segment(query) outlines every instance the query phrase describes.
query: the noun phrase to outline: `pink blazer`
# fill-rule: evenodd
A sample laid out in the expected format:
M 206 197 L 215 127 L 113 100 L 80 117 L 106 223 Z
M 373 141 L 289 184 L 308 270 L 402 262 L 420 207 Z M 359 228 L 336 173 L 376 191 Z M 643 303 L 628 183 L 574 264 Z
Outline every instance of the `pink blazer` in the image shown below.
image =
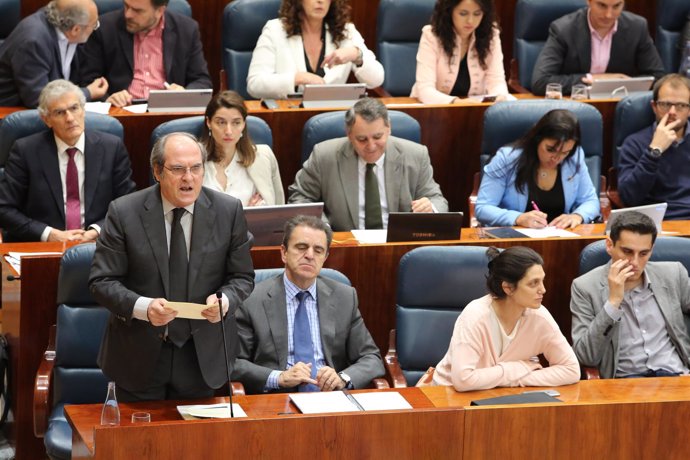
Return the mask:
M 460 64 L 459 53 L 461 42 L 460 36 L 456 34 L 456 46 L 450 62 L 443 49 L 441 42 L 433 32 L 430 24 L 423 27 L 417 55 L 416 82 L 411 91 L 411 97 L 417 97 L 422 103 L 433 104 L 446 104 L 451 102 L 455 96 L 449 95 L 457 78 Z M 468 66 L 471 84 L 468 95 L 498 94 L 508 94 L 503 65 L 503 56 L 498 28 L 494 28 L 489 53 L 485 58 L 486 69 L 481 68 L 475 47 L 475 36 L 471 36 L 468 52 Z
M 463 311 L 456 322 L 448 351 L 434 371 L 433 385 L 451 385 L 458 391 L 466 391 L 488 389 L 497 387 L 536 386 L 552 386 L 572 384 L 578 381 L 580 376 L 579 364 L 573 350 L 561 332 L 557 324 L 546 308 L 542 306 L 538 309 L 525 309 L 516 336 L 501 357 L 495 354 L 491 336 L 491 296 L 487 295 L 471 302 Z M 550 366 L 546 368 L 529 359 L 543 353 Z

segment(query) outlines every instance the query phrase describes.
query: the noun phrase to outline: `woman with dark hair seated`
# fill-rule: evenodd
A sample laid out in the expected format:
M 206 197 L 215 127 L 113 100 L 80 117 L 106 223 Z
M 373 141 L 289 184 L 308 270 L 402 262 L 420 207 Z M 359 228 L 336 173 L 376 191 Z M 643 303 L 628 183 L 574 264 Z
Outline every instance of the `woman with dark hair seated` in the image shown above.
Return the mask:
M 579 380 L 580 370 L 576 356 L 551 315 L 541 302 L 545 292 L 543 262 L 541 256 L 530 248 L 515 246 L 500 252 L 494 247 L 487 250 L 489 273 L 487 277 L 487 286 L 489 294 L 473 301 L 465 307 L 456 322 L 448 351 L 435 369 L 433 380 L 434 385 L 451 385 L 458 391 L 466 391 L 505 387 L 528 386 L 552 386 L 572 384 Z M 541 353 L 549 363 L 548 367 L 542 368 L 538 357 Z
M 435 104 L 455 103 L 468 96 L 492 94 L 503 100 L 508 93 L 503 65 L 503 58 L 498 26 L 495 22 L 495 17 L 493 0 L 437 0 L 432 16 L 430 25 L 423 26 L 417 57 L 416 82 L 410 95 L 424 103 Z
M 267 22 L 253 52 L 247 79 L 247 92 L 256 98 L 274 98 L 283 99 L 305 84 L 346 84 L 351 71 L 359 82 L 365 83 L 369 89 L 380 86 L 384 79 L 384 70 L 372 51 L 368 50 L 361 35 L 349 20 L 350 7 L 347 0 L 282 0 L 278 18 Z
M 205 122 L 208 129 L 202 132 L 201 141 L 205 146 L 208 154 L 205 170 L 203 185 L 212 189 L 229 194 L 242 201 L 243 206 L 272 205 L 285 203 L 284 193 L 277 161 L 270 147 L 264 144 L 255 145 L 250 138 L 247 127 L 247 110 L 242 97 L 234 91 L 225 91 L 215 95 L 208 104 L 205 115 Z
M 542 228 L 548 225 L 560 228 L 568 228 L 593 221 L 600 213 L 600 205 L 585 162 L 583 149 L 579 146 L 580 126 L 573 112 L 558 109 L 548 112 L 533 126 L 527 134 L 513 144 L 501 148 L 485 168 L 476 203 L 476 217 L 481 224 L 489 226 L 519 226 L 531 228 Z

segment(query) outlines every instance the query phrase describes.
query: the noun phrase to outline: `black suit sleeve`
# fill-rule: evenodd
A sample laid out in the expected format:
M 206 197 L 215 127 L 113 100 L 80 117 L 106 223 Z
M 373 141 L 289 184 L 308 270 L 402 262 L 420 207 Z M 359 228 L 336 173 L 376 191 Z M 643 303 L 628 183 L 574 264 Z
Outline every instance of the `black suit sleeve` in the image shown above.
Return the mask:
M 86 86 L 98 78 L 106 75 L 105 54 L 103 46 L 103 35 L 101 30 L 96 30 L 91 35 L 86 43 L 78 48 L 80 67 L 81 86 Z M 110 94 L 111 90 L 107 92 Z
M 538 57 L 533 70 L 532 81 L 532 94 L 544 96 L 547 83 L 561 83 L 563 94 L 569 94 L 573 85 L 580 83 L 586 73 L 566 74 L 563 73 L 565 63 L 565 59 L 568 54 L 569 45 L 564 31 L 560 30 L 557 24 L 552 23 L 549 29 L 549 36 L 545 45 Z
M 207 64 L 203 54 L 203 50 L 198 26 L 195 22 L 195 26 L 192 34 L 191 43 L 192 43 L 189 62 L 186 71 L 185 81 L 183 85 L 188 89 L 207 89 L 213 87 L 208 70 Z
M 111 176 L 110 180 L 112 189 L 110 193 L 110 201 L 133 192 L 136 190 L 136 185 L 131 177 L 132 173 L 130 159 L 124 143 L 118 137 L 115 147 L 113 158 L 112 169 L 109 173 Z M 102 228 L 105 221 L 105 213 L 103 217 L 92 223 L 86 226 L 95 224 Z M 107 204 L 102 205 L 107 209 Z

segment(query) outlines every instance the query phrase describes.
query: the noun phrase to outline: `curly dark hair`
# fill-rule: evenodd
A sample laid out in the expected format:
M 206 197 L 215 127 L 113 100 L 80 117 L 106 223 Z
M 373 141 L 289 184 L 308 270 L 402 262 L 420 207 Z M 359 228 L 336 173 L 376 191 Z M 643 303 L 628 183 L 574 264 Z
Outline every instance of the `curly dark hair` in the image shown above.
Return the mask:
M 215 95 L 208 104 L 205 113 L 205 120 L 210 123 L 217 111 L 222 108 L 238 110 L 245 123 L 242 133 L 242 137 L 238 140 L 236 148 L 239 156 L 239 163 L 245 167 L 251 166 L 256 158 L 256 148 L 249 135 L 247 123 L 247 110 L 244 99 L 236 91 L 223 91 Z M 218 162 L 223 158 L 224 154 L 221 150 L 217 148 L 216 143 L 208 129 L 203 129 L 201 134 L 200 141 L 205 147 L 208 153 L 208 161 Z
M 329 10 L 324 19 L 325 24 L 327 24 L 334 43 L 337 47 L 345 38 L 345 26 L 350 20 L 350 6 L 348 0 L 332 0 L 330 5 Z M 303 9 L 302 4 L 302 0 L 282 0 L 279 12 L 279 16 L 287 33 L 288 37 L 301 34 L 301 25 Z
M 455 8 L 463 0 L 437 0 L 431 18 L 431 24 L 433 33 L 438 37 L 449 60 L 452 58 L 455 42 L 456 33 L 454 28 L 452 15 Z M 483 13 L 482 19 L 479 25 L 475 31 L 475 46 L 481 68 L 486 69 L 486 61 L 490 48 L 494 28 L 498 29 L 498 25 L 495 22 L 495 10 L 493 0 L 473 0 L 481 9 Z

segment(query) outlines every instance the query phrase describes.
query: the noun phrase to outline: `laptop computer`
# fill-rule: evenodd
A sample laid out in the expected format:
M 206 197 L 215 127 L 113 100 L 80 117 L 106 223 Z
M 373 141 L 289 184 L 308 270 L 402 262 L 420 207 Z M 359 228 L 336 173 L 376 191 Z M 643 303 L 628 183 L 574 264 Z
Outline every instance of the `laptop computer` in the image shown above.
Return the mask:
M 148 106 L 148 112 L 204 112 L 212 96 L 212 89 L 192 89 L 188 90 L 152 90 L 149 93 Z
M 301 106 L 305 108 L 348 108 L 354 105 L 366 92 L 366 85 L 362 83 L 354 84 L 336 84 L 318 85 L 306 84 L 304 87 Z
M 309 215 L 321 218 L 323 211 L 323 202 L 307 203 L 267 206 L 245 207 L 244 212 L 248 227 L 254 238 L 254 246 L 274 246 L 282 243 L 284 233 L 283 228 L 286 221 L 291 218 L 298 215 Z
M 589 90 L 589 99 L 619 99 L 636 92 L 641 92 L 648 91 L 652 85 L 655 77 L 649 76 L 642 77 L 605 79 L 595 79 L 592 84 Z
M 389 215 L 387 235 L 387 242 L 418 241 L 455 240 L 459 239 L 463 222 L 463 212 L 433 213 L 392 212 Z
M 605 233 L 609 236 L 611 229 L 611 227 L 616 218 L 627 212 L 636 211 L 649 216 L 655 224 L 657 229 L 657 233 L 661 234 L 663 219 L 668 206 L 666 202 L 662 203 L 631 207 L 611 210 L 606 226 Z

